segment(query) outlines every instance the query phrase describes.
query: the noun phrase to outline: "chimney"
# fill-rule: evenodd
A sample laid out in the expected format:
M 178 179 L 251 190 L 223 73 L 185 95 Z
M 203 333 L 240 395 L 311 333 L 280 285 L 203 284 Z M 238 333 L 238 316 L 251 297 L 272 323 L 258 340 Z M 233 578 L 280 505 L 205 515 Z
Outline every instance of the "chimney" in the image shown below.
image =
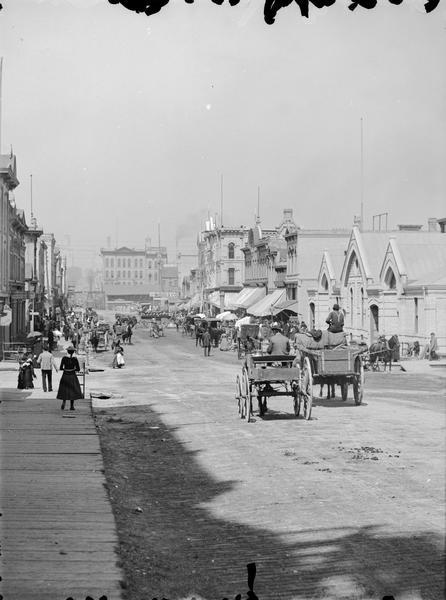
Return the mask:
M 284 222 L 288 222 L 293 220 L 293 209 L 284 209 L 283 212 L 283 220 Z
M 434 232 L 438 230 L 438 222 L 436 218 L 429 218 L 428 221 L 428 231 L 430 232 Z

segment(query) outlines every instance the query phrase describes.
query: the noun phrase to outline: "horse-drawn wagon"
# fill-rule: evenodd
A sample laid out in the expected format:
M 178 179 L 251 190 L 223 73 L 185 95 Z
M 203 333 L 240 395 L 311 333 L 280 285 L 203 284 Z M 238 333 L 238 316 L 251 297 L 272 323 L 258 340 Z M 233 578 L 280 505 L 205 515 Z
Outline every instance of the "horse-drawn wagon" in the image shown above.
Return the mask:
M 363 399 L 364 377 L 364 368 L 363 355 L 367 348 L 360 346 L 343 344 L 329 348 L 312 348 L 298 342 L 296 360 L 299 364 L 302 371 L 302 379 L 305 383 L 308 394 L 312 393 L 313 384 L 327 385 L 331 386 L 340 385 L 342 400 L 346 401 L 348 397 L 349 384 L 352 386 L 355 404 L 360 405 Z
M 237 375 L 236 382 L 236 398 L 240 417 L 250 422 L 253 411 L 253 404 L 257 399 L 258 413 L 261 418 L 267 410 L 267 398 L 274 396 L 292 396 L 295 417 L 299 416 L 302 401 L 304 406 L 304 417 L 309 420 L 311 413 L 311 407 L 300 390 L 305 388 L 300 386 L 301 370 L 299 365 L 293 365 L 295 356 L 283 355 L 248 355 L 243 366 L 241 376 Z

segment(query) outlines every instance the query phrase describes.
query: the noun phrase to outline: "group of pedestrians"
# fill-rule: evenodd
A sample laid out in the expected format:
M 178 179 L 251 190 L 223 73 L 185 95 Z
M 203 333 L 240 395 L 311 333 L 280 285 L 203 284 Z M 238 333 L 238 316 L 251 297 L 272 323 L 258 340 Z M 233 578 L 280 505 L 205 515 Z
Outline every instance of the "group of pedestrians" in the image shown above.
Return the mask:
M 42 384 L 43 392 L 53 392 L 53 378 L 52 380 L 53 369 L 57 372 L 62 370 L 62 376 L 59 383 L 56 399 L 62 400 L 61 409 L 64 410 L 68 400 L 70 403 L 70 410 L 75 410 L 74 401 L 83 398 L 82 391 L 78 379 L 77 374 L 80 370 L 79 360 L 74 355 L 75 350 L 73 346 L 67 347 L 67 355 L 62 358 L 58 368 L 49 346 L 45 345 L 41 353 L 37 358 L 37 363 L 41 371 Z M 20 365 L 18 377 L 17 389 L 34 389 L 34 381 L 37 377 L 35 373 L 32 355 L 28 355 Z

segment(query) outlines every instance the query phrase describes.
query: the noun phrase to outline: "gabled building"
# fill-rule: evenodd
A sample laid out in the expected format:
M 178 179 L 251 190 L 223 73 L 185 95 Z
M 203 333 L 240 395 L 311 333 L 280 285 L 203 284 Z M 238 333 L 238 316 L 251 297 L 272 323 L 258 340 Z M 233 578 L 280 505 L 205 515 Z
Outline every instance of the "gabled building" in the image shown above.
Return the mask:
M 316 230 L 295 228 L 285 235 L 287 246 L 287 265 L 285 281 L 286 291 L 286 302 L 281 303 L 280 308 L 291 310 L 297 314 L 301 320 L 305 321 L 308 326 L 312 329 L 318 319 L 316 312 L 318 310 L 314 302 L 308 302 L 308 295 L 311 290 L 317 289 L 318 283 L 318 273 L 322 255 L 325 259 L 324 266 L 327 272 L 327 279 L 333 287 L 335 283 L 334 277 L 335 268 L 344 257 L 345 248 L 350 235 L 350 230 Z
M 418 227 L 406 228 L 402 226 L 397 230 L 386 232 L 368 231 L 362 232 L 355 226 L 346 245 L 341 266 L 341 256 L 323 252 L 319 266 L 318 282 L 314 289 L 308 289 L 307 304 L 314 304 L 316 326 L 322 327 L 332 304 L 338 302 L 345 313 L 345 329 L 356 338 L 362 335 L 371 344 L 380 335 L 390 336 L 396 333 L 402 342 L 418 340 L 423 344 L 432 332 L 436 333 L 442 353 L 446 350 L 446 235 L 436 228 L 425 231 Z

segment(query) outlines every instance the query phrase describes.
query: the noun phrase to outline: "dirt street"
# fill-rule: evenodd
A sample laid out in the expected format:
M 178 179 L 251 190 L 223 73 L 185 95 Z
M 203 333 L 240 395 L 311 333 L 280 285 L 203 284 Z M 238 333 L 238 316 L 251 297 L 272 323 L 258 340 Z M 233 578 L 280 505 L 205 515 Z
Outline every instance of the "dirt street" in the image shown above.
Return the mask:
M 401 372 L 367 373 L 363 406 L 355 406 L 350 394 L 348 401 L 316 399 L 310 422 L 293 416 L 291 398 L 270 399 L 268 414 L 249 423 L 238 417 L 235 399 L 235 378 L 242 366 L 236 355 L 215 349 L 207 359 L 194 341 L 170 329 L 162 339 L 151 339 L 144 329 L 136 329 L 133 345 L 125 347 L 126 365 L 122 370 L 110 369 L 111 352 L 98 355 L 94 363 L 107 369 L 88 376 L 89 391 L 112 393 L 116 398 L 93 402 L 106 466 L 106 475 L 116 517 L 129 599 L 185 597 L 190 594 L 216 600 L 247 592 L 246 563 L 255 562 L 258 569 L 254 589 L 260 600 L 295 599 L 379 599 L 390 593 L 398 600 L 437 600 L 444 595 L 444 501 L 445 379 L 438 374 L 416 375 Z

